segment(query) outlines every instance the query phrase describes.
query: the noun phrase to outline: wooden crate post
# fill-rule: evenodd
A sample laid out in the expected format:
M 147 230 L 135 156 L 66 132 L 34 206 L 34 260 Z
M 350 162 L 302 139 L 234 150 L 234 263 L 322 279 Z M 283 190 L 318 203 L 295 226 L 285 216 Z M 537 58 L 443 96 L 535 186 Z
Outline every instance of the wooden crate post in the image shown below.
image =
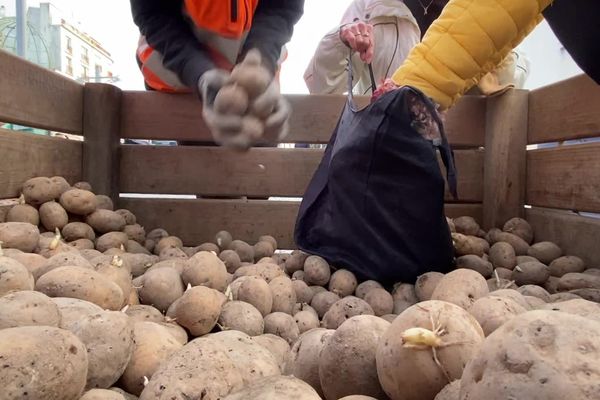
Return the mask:
M 109 196 L 117 204 L 119 193 L 119 164 L 121 91 L 118 87 L 109 84 L 97 83 L 87 83 L 84 88 L 83 127 L 84 140 L 83 153 L 83 179 L 91 184 L 96 194 L 103 194 Z
M 526 174 L 526 152 L 528 125 L 528 98 L 529 92 L 524 90 L 512 90 L 502 95 L 488 99 L 486 115 L 486 131 L 484 169 L 483 228 L 487 230 L 496 227 L 501 227 L 510 217 L 524 217 Z

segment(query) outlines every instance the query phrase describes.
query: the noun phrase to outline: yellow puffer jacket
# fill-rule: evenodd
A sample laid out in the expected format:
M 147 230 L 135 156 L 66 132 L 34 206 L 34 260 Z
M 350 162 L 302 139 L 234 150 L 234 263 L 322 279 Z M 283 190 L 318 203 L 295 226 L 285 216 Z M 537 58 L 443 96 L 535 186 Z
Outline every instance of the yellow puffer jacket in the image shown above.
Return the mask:
M 421 43 L 414 47 L 401 67 L 392 75 L 392 80 L 398 85 L 406 85 L 418 88 L 435 101 L 444 109 L 451 107 L 467 90 L 478 82 L 481 77 L 495 68 L 507 55 L 543 19 L 541 13 L 553 0 L 451 0 L 446 6 L 438 19 L 431 25 Z

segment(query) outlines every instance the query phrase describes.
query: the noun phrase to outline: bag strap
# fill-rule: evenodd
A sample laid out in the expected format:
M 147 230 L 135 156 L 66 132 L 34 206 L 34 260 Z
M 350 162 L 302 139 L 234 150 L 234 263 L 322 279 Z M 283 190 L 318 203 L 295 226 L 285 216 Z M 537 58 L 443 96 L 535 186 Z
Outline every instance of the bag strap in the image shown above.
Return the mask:
M 347 79 L 348 97 L 350 102 L 354 107 L 353 94 L 353 87 L 354 77 L 353 72 L 352 57 L 353 51 L 351 48 L 349 51 L 349 55 L 347 59 Z M 368 69 L 369 73 L 369 77 L 371 82 L 371 90 L 373 94 L 376 91 L 377 87 L 375 80 L 373 69 L 371 64 L 367 64 Z

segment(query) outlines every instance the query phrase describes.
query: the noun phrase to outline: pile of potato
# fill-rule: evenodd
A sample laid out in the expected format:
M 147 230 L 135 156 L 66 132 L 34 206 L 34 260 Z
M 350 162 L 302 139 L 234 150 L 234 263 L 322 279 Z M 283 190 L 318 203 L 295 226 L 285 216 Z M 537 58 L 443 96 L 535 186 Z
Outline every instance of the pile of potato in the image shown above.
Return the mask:
M 448 220 L 457 252 L 457 269 L 447 274 L 428 272 L 413 283 L 398 283 L 387 288 L 375 281 L 359 282 L 349 270 L 332 268 L 324 259 L 298 251 L 280 251 L 275 237 L 264 235 L 254 245 L 234 238 L 226 231 L 217 232 L 212 242 L 189 247 L 163 229 L 145 230 L 129 210 L 115 210 L 108 196 L 95 195 L 84 181 L 71 186 L 61 177 L 31 179 L 23 185 L 21 202 L 6 213 L 0 226 L 0 348 L 2 399 L 93 400 L 239 400 L 262 399 L 427 400 L 600 398 L 600 269 L 590 268 L 580 258 L 563 254 L 555 243 L 535 241 L 530 224 L 516 217 L 499 229 L 484 232 L 470 216 Z

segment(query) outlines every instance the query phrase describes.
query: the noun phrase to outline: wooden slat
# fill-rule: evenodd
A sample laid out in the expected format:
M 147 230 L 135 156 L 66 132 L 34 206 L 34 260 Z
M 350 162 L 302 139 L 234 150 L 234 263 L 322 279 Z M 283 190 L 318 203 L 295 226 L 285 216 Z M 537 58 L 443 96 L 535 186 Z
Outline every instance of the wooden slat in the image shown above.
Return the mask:
M 119 136 L 121 104 L 121 90 L 117 87 L 112 85 L 99 83 L 90 83 L 85 85 L 84 131 L 83 174 L 84 179 L 92 185 L 96 194 L 102 194 L 111 197 L 115 203 L 118 199 L 119 189 L 119 162 L 120 140 Z
M 122 115 L 126 116 L 121 120 L 121 138 L 163 140 L 167 139 L 211 142 L 212 138 L 201 117 L 201 104 L 195 97 L 190 95 L 172 95 L 154 92 L 123 91 Z M 293 110 L 290 123 L 290 134 L 285 138 L 285 142 L 327 143 L 334 129 L 345 102 L 345 97 L 341 95 L 287 95 Z M 485 99 L 477 96 L 466 96 L 448 113 L 446 124 L 447 134 L 452 145 L 460 147 L 475 147 L 482 146 L 484 142 L 485 120 Z M 357 102 L 364 105 L 368 103 L 369 97 L 356 97 Z
M 525 200 L 527 124 L 528 116 L 528 92 L 521 90 L 512 90 L 499 97 L 488 98 L 487 112 L 484 175 L 484 211 L 483 226 L 486 230 L 496 227 L 501 227 L 510 218 L 523 216 Z
M 59 175 L 65 177 L 71 184 L 81 180 L 82 150 L 82 142 L 6 130 L 0 128 L 0 198 L 19 197 L 21 185 L 28 179 L 37 176 L 54 176 Z
M 529 105 L 529 125 L 528 142 L 531 144 L 556 141 L 561 141 L 589 137 L 600 136 L 600 86 L 586 75 L 580 75 L 530 92 Z
M 531 205 L 553 208 L 560 208 L 572 210 L 596 212 L 600 210 L 600 142 L 580 145 L 563 146 L 547 149 L 533 150 L 528 152 L 527 188 L 527 203 Z
M 80 134 L 82 130 L 82 118 L 83 86 L 74 81 L 17 57 L 0 49 L 0 121 L 63 132 Z
M 526 210 L 526 218 L 534 228 L 535 242 L 544 241 L 551 241 L 557 243 L 562 249 L 564 254 L 579 256 L 585 261 L 588 267 L 593 267 L 600 268 L 600 247 L 597 240 L 600 236 L 600 219 L 584 217 L 568 211 L 539 208 L 534 208 Z
M 123 145 L 121 151 L 121 163 L 120 192 L 125 193 L 154 193 L 177 194 L 275 196 L 302 196 L 322 158 L 323 150 L 315 149 L 298 149 L 254 148 L 244 154 L 218 147 L 157 146 Z M 458 180 L 459 202 L 481 202 L 483 187 L 483 151 L 474 150 L 456 150 L 455 155 L 458 172 Z M 452 199 L 447 192 L 446 199 Z
M 223 229 L 230 231 L 234 237 L 252 243 L 256 241 L 260 235 L 269 234 L 274 236 L 282 249 L 294 249 L 293 233 L 299 202 L 284 201 L 238 200 L 183 200 L 120 198 L 120 207 L 130 209 L 137 217 L 139 222 L 148 230 L 158 227 L 166 229 L 169 233 L 180 237 L 186 245 L 196 245 L 206 241 L 212 240 L 216 232 Z M 470 215 L 479 221 L 481 220 L 481 204 L 453 204 L 446 206 L 447 216 L 452 217 Z

